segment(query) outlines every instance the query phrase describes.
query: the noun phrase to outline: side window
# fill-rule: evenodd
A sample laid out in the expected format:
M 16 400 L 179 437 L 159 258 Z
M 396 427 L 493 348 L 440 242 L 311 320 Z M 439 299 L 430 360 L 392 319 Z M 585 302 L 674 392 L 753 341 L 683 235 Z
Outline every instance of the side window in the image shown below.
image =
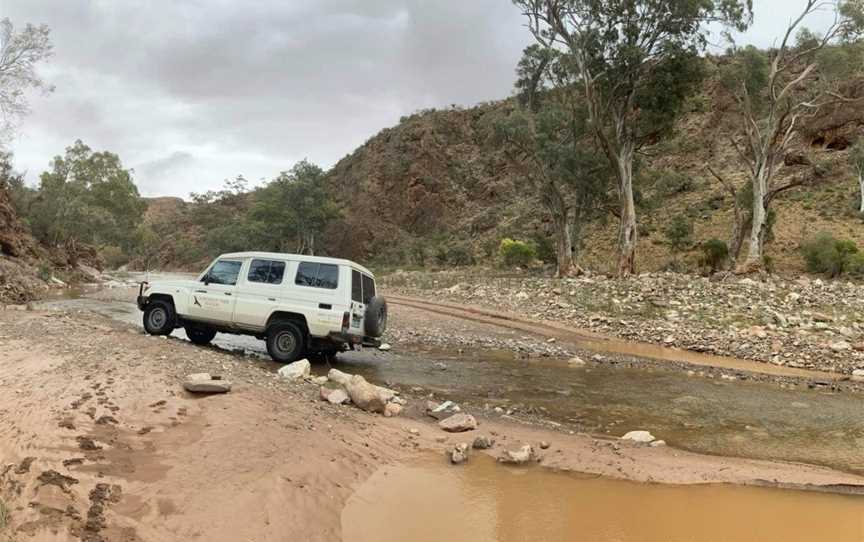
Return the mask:
M 285 267 L 285 263 L 280 261 L 260 260 L 253 260 L 251 263 L 248 278 L 249 282 L 261 283 L 277 285 L 282 283 Z
M 376 295 L 374 278 L 364 274 L 362 275 L 363 291 L 363 304 L 369 304 L 372 298 Z
M 352 300 L 358 303 L 362 303 L 363 301 L 362 288 L 361 275 L 357 270 L 352 270 Z
M 219 260 L 212 267 L 204 279 L 214 284 L 231 285 L 235 285 L 237 281 L 242 264 L 240 261 L 224 260 Z
M 338 286 L 338 266 L 330 264 L 323 264 L 308 262 L 300 262 L 295 280 L 297 285 L 331 289 L 336 289 Z

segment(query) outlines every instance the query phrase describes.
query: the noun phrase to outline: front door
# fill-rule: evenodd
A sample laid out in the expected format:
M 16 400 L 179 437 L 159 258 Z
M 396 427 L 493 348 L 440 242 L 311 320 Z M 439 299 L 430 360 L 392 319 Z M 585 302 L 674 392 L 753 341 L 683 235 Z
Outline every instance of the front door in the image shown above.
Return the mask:
M 242 260 L 219 259 L 205 274 L 197 286 L 192 290 L 189 308 L 189 318 L 196 320 L 210 322 L 229 326 L 232 322 L 235 303 L 234 295 L 243 264 Z

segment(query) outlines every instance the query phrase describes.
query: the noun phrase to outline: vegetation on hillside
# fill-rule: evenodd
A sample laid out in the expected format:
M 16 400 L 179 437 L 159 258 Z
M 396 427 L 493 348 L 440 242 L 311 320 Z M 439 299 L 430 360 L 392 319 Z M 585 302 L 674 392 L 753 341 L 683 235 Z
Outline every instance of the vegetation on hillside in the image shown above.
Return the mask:
M 252 249 L 330 254 L 358 259 L 378 266 L 549 265 L 561 277 L 589 268 L 616 274 L 666 268 L 717 271 L 739 264 L 751 271 L 769 262 L 775 269 L 832 269 L 811 263 L 813 250 L 801 250 L 818 230 L 861 245 L 864 190 L 858 126 L 864 125 L 864 46 L 857 35 L 863 19 L 860 0 L 837 1 L 838 19 L 823 35 L 806 30 L 803 23 L 816 6 L 812 0 L 801 0 L 802 12 L 770 51 L 735 46 L 721 56 L 705 55 L 704 20 L 718 20 L 742 29 L 749 21 L 749 3 L 731 0 L 703 1 L 518 0 L 536 39 L 516 67 L 515 98 L 471 107 L 419 112 L 377 134 L 327 172 L 305 160 L 260 186 L 252 187 L 241 174 L 219 190 L 190 195 L 189 201 L 140 198 L 133 174 L 112 151 L 95 151 L 79 140 L 48 164 L 36 186 L 27 186 L 13 168 L 11 153 L 0 157 L 1 184 L 18 216 L 45 248 L 67 251 L 72 265 L 80 254 L 98 254 L 107 265 L 143 268 L 196 268 L 220 252 Z M 27 27 L 16 44 L 34 48 L 12 84 L 0 67 L 0 86 L 44 88 L 32 67 L 50 54 L 47 29 Z M 594 31 L 601 27 L 617 28 L 606 36 Z

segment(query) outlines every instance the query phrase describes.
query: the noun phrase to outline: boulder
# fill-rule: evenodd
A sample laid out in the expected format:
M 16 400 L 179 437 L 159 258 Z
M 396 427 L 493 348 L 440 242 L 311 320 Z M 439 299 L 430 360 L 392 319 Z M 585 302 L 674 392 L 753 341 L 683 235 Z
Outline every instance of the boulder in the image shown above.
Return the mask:
M 189 375 L 183 384 L 184 389 L 192 393 L 212 394 L 225 393 L 230 392 L 233 384 L 218 377 L 213 377 L 206 373 L 199 373 L 197 374 Z
M 481 435 L 476 437 L 471 445 L 475 449 L 487 449 L 491 448 L 494 444 L 495 440 L 485 435 Z
M 382 344 L 378 346 L 378 350 L 383 351 L 390 351 L 392 347 L 391 346 L 390 344 L 386 343 L 382 343 Z
M 349 379 L 345 389 L 352 402 L 361 409 L 370 412 L 384 413 L 387 402 L 382 396 L 378 387 L 368 383 L 361 375 L 353 375 Z
M 303 359 L 284 366 L 278 370 L 278 373 L 281 378 L 289 380 L 296 380 L 309 377 L 311 373 L 311 364 L 307 359 Z
M 621 439 L 635 442 L 640 443 L 647 444 L 652 442 L 657 439 L 649 432 L 640 430 L 638 431 L 631 431 L 624 435 Z
M 478 425 L 476 420 L 472 415 L 465 413 L 456 413 L 449 417 L 439 421 L 439 427 L 445 431 L 450 432 L 463 432 L 476 429 Z
M 530 444 L 527 444 L 522 446 L 519 450 L 514 451 L 510 450 L 504 450 L 501 455 L 497 459 L 498 462 L 509 464 L 523 464 L 537 459 L 534 449 Z

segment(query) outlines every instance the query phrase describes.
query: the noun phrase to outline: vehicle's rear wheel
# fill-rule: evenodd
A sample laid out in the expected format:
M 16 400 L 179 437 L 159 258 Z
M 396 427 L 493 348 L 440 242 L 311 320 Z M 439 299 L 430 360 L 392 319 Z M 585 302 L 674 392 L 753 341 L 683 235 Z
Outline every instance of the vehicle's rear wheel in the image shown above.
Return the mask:
M 173 305 L 167 301 L 159 300 L 154 300 L 149 302 L 144 311 L 143 320 L 143 324 L 146 332 L 151 335 L 168 335 L 174 330 L 176 316 Z
M 305 347 L 305 337 L 304 333 L 296 324 L 289 322 L 279 322 L 268 326 L 266 342 L 268 352 L 275 361 L 282 363 L 290 363 L 300 359 Z
M 185 329 L 187 336 L 191 342 L 197 345 L 206 345 L 210 343 L 216 335 L 216 330 L 207 326 L 191 325 L 186 325 Z

